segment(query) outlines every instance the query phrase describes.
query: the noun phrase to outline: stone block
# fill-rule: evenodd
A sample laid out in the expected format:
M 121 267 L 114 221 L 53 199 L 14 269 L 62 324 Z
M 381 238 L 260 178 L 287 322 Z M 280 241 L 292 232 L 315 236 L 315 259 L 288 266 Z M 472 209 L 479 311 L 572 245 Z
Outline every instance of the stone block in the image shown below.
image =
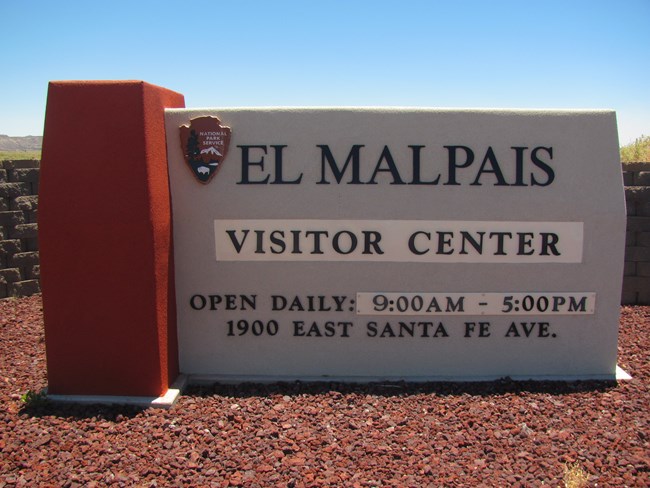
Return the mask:
M 19 239 L 36 238 L 38 235 L 38 225 L 35 223 L 28 223 L 30 224 L 15 225 L 14 229 L 10 230 L 9 234 L 12 239 Z
M 1 198 L 0 196 L 0 212 L 6 211 L 10 210 L 10 200 L 6 198 Z
M 8 262 L 10 266 L 15 267 L 25 267 L 34 265 L 39 264 L 39 252 L 22 252 L 10 256 Z
M 24 213 L 20 211 L 6 211 L 4 212 L 0 212 L 0 226 L 13 227 L 17 225 L 24 224 L 25 222 Z
M 9 284 L 8 289 L 10 295 L 20 297 L 25 296 L 29 296 L 40 292 L 40 284 L 38 280 L 26 280 Z
M 17 169 L 9 170 L 9 181 L 14 182 L 26 182 L 31 183 L 39 181 L 40 173 L 40 168 L 23 168 L 21 169 Z
M 12 210 L 20 210 L 25 212 L 37 210 L 38 206 L 38 195 L 30 195 L 28 196 L 21 196 L 14 199 L 11 203 Z
M 7 170 L 3 169 L 0 169 L 0 183 L 4 183 L 8 181 L 8 177 Z
M 650 201 L 650 187 L 642 186 L 632 186 L 625 188 L 625 195 L 626 201 Z
M 637 262 L 627 261 L 624 264 L 624 276 L 636 276 L 637 272 Z
M 636 216 L 641 216 L 650 217 L 650 202 L 636 202 L 635 213 Z
M 636 274 L 640 277 L 650 277 L 650 262 L 640 262 L 636 263 Z
M 13 240 L 0 240 L 0 254 L 11 255 L 18 253 L 24 252 L 23 246 L 21 241 L 17 239 Z
M 626 277 L 624 281 L 624 288 L 626 287 L 630 290 L 634 290 L 638 292 L 650 292 L 650 277 L 643 277 L 637 276 L 635 277 Z
M 623 290 L 621 298 L 621 304 L 624 305 L 635 305 L 637 302 L 638 293 L 636 291 L 626 290 L 625 287 L 625 283 L 623 289 Z
M 626 209 L 626 216 L 630 217 L 631 216 L 636 216 L 636 202 L 632 201 L 627 201 L 626 199 L 625 203 Z
M 650 262 L 650 248 L 644 247 L 632 246 L 634 247 L 627 247 L 625 250 L 625 261 L 642 262 Z
M 0 281 L 0 299 L 9 297 L 8 296 L 8 289 L 7 285 L 3 284 Z
M 635 245 L 641 247 L 650 247 L 650 231 L 646 232 L 638 232 L 634 233 L 635 235 Z
M 642 305 L 650 305 L 650 278 L 643 278 L 646 280 L 646 284 L 638 289 L 638 293 L 637 300 L 637 304 Z
M 624 171 L 622 172 L 623 176 L 623 180 L 624 186 L 634 186 L 635 176 L 634 172 L 630 171 Z
M 637 241 L 637 232 L 626 232 L 626 236 L 625 245 L 628 246 L 632 246 L 636 245 Z
M 40 168 L 40 160 L 9 160 L 4 162 L 4 168 L 8 170 L 30 168 Z
M 638 172 L 645 171 L 650 171 L 650 162 L 632 162 L 630 163 L 624 163 L 623 166 L 623 170 L 626 171 Z
M 37 237 L 32 238 L 22 239 L 24 250 L 25 251 L 38 251 L 39 249 L 39 242 Z
M 38 211 L 36 210 L 34 211 L 25 212 L 25 215 L 26 223 L 37 223 L 38 221 Z
M 639 217 L 633 216 L 627 218 L 627 231 L 639 231 L 644 232 L 650 229 L 650 217 Z
M 5 269 L 0 269 L 0 283 L 8 284 L 23 280 L 22 279 L 21 271 L 17 268 L 7 268 Z
M 650 186 L 650 171 L 640 171 L 642 172 L 635 173 L 634 181 L 634 185 L 641 186 Z
M 0 240 L 4 240 L 8 238 L 8 231 L 4 226 L 0 226 Z
M 30 194 L 31 188 L 29 183 L 0 183 L 0 197 L 5 198 L 12 199 L 21 196 L 25 196 Z
M 26 278 L 31 279 L 40 279 L 40 265 L 33 265 L 35 266 L 28 267 L 26 270 Z

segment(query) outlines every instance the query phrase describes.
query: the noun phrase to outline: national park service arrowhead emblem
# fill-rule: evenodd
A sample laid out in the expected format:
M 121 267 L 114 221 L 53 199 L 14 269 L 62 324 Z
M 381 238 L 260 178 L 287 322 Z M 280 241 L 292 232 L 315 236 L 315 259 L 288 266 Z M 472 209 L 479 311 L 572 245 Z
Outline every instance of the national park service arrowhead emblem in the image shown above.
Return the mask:
M 225 160 L 228 150 L 232 131 L 230 127 L 223 126 L 218 118 L 213 116 L 204 116 L 191 119 L 190 124 L 180 126 L 181 145 L 186 163 L 200 182 L 206 184 L 210 181 Z

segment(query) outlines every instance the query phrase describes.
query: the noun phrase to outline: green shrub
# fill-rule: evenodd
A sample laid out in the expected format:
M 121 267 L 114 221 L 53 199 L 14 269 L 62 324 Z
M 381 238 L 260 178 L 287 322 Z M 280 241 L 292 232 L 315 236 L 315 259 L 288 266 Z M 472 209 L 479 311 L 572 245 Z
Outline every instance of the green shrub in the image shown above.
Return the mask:
M 33 160 L 41 158 L 41 151 L 0 151 L 0 161 L 7 160 Z
M 646 136 L 642 135 L 633 142 L 620 148 L 620 154 L 621 162 L 650 162 L 650 136 Z
M 587 472 L 577 462 L 573 464 L 566 464 L 564 467 L 564 475 L 563 480 L 565 488 L 584 488 L 588 486 L 589 482 L 589 476 Z
M 44 390 L 37 392 L 32 390 L 28 390 L 25 394 L 21 395 L 20 400 L 28 407 L 36 407 L 44 404 L 47 400 L 47 394 Z

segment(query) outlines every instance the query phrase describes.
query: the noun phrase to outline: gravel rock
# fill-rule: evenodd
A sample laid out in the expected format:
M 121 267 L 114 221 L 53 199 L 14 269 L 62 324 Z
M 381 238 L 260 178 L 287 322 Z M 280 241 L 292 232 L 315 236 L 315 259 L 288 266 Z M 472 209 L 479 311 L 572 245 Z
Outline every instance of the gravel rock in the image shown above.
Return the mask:
M 222 385 L 191 387 L 171 410 L 51 404 L 37 394 L 47 385 L 41 300 L 38 295 L 27 298 L 0 300 L 0 487 L 29 486 L 99 487 L 103 486 L 304 487 L 541 486 L 563 486 L 564 468 L 577 463 L 588 475 L 591 486 L 650 486 L 650 307 L 623 307 L 620 326 L 619 365 L 634 377 L 630 382 L 530 382 L 448 383 L 351 385 L 339 383 L 316 384 Z

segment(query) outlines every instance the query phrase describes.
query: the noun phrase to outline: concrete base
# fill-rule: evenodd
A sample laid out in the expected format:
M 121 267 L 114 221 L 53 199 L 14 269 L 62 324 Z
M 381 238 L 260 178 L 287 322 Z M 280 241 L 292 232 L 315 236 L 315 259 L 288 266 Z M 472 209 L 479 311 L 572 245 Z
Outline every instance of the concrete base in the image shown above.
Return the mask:
M 314 377 L 305 377 L 245 376 L 217 375 L 180 375 L 164 395 L 159 397 L 116 396 L 98 395 L 47 395 L 48 400 L 55 402 L 85 404 L 106 404 L 131 405 L 146 408 L 171 408 L 176 402 L 188 384 L 200 385 L 217 383 L 234 384 L 246 382 L 259 383 L 291 382 L 299 380 L 303 382 L 330 382 L 365 383 L 398 381 L 415 382 L 459 382 L 482 381 L 495 381 L 503 378 L 482 376 L 472 377 L 419 377 L 397 378 L 363 377 L 330 377 L 326 376 Z M 545 376 L 541 377 L 521 376 L 510 376 L 510 379 L 517 381 L 533 380 L 542 381 L 575 381 L 604 380 L 613 381 L 632 380 L 631 376 L 617 365 L 615 375 L 567 376 Z
M 180 375 L 164 395 L 157 397 L 119 396 L 97 395 L 47 395 L 48 400 L 55 402 L 67 403 L 90 404 L 108 404 L 131 405 L 146 408 L 163 408 L 167 409 L 173 406 L 180 396 L 187 383 L 187 377 L 184 375 Z
M 215 383 L 234 384 L 247 382 L 267 384 L 278 382 L 292 382 L 296 381 L 307 382 L 333 382 L 356 383 L 368 383 L 402 381 L 415 383 L 432 382 L 463 382 L 496 381 L 504 378 L 504 376 L 435 376 L 399 377 L 385 377 L 347 376 L 343 377 L 335 376 L 310 376 L 306 377 L 257 375 L 253 376 L 235 375 L 190 375 L 188 379 L 190 384 L 202 385 Z M 507 378 L 516 381 L 611 381 L 632 380 L 631 376 L 617 365 L 614 374 L 606 375 L 542 375 L 538 376 L 528 375 L 511 375 Z
M 631 380 L 632 378 L 633 377 L 617 365 L 616 368 L 616 379 L 617 381 L 624 380 Z

